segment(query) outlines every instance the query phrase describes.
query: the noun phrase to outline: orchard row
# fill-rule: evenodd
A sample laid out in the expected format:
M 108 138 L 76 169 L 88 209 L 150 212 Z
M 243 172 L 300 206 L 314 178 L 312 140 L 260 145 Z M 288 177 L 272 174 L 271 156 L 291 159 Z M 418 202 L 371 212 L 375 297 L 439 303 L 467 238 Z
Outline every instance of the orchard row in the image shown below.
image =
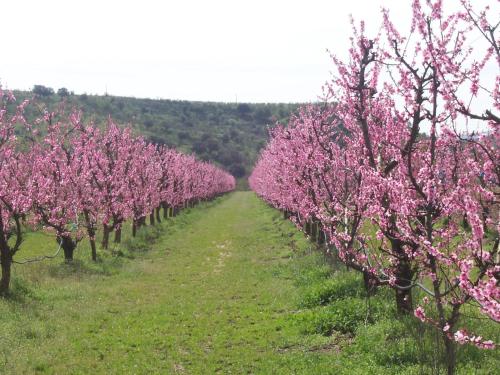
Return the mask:
M 263 151 L 250 179 L 250 186 L 268 203 L 284 211 L 302 228 L 319 227 L 321 235 L 328 245 L 348 267 L 363 273 L 368 293 L 385 286 L 394 289 L 396 309 L 402 314 L 411 314 L 436 328 L 442 337 L 446 352 L 449 373 L 453 373 L 455 364 L 455 343 L 472 343 L 482 348 L 494 348 L 494 342 L 467 331 L 461 319 L 464 310 L 479 311 L 483 318 L 500 322 L 499 208 L 500 180 L 500 122 L 498 114 L 500 107 L 500 50 L 494 26 L 489 25 L 488 10 L 476 13 L 465 0 L 460 11 L 444 15 L 441 1 L 414 2 L 411 34 L 406 37 L 397 31 L 387 11 L 383 11 L 383 32 L 373 38 L 367 38 L 363 23 L 353 29 L 352 46 L 345 61 L 333 55 L 335 69 L 332 80 L 325 88 L 325 104 L 304 106 L 286 127 L 278 126 L 271 131 L 271 140 Z
M 120 242 L 122 225 L 129 219 L 132 223 L 134 236 L 137 228 L 145 223 L 145 218 L 150 214 L 152 220 L 160 218 L 160 209 L 175 210 L 201 200 L 207 200 L 234 189 L 235 183 L 233 176 L 209 163 L 196 160 L 194 156 L 185 155 L 171 149 L 150 144 L 140 137 L 134 136 L 130 129 L 117 126 L 111 119 L 104 130 L 83 121 L 81 113 L 74 111 L 66 116 L 63 111 L 55 112 L 42 111 L 42 115 L 32 122 L 28 122 L 24 114 L 27 106 L 32 105 L 27 101 L 17 105 L 11 93 L 0 91 L 0 206 L 0 252 L 2 271 L 0 283 L 0 294 L 8 292 L 12 264 L 15 255 L 22 247 L 25 227 L 40 228 L 53 231 L 67 261 L 71 261 L 78 242 L 87 237 L 90 242 L 93 260 L 97 259 L 95 235 L 100 228 L 103 233 L 102 247 L 107 248 L 111 231 L 115 233 L 115 241 Z

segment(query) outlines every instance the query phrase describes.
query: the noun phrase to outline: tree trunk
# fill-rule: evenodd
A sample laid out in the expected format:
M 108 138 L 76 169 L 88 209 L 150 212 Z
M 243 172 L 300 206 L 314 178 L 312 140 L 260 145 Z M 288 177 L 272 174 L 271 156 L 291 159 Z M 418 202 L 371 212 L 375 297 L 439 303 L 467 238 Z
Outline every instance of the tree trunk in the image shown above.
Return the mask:
M 118 243 L 117 244 L 121 243 L 121 238 L 122 234 L 121 225 L 115 229 L 114 243 Z
M 412 293 L 411 286 L 413 275 L 411 270 L 409 261 L 406 257 L 406 253 L 405 253 L 400 240 L 395 239 L 391 240 L 392 251 L 396 254 L 400 256 L 400 259 L 395 272 L 396 284 L 398 286 L 395 290 L 396 294 L 396 302 L 397 312 L 400 314 L 407 315 L 413 313 Z
M 132 237 L 136 237 L 137 231 L 137 225 L 138 225 L 136 220 L 134 218 L 132 225 Z
M 11 273 L 12 257 L 9 252 L 2 249 L 0 256 L 1 270 L 2 272 L 0 282 L 0 296 L 4 296 L 8 294 L 10 285 Z
M 107 224 L 103 224 L 103 233 L 102 242 L 101 244 L 103 249 L 108 249 L 109 243 L 109 239 L 110 229 L 108 225 Z
M 95 230 L 93 224 L 91 223 L 88 211 L 84 210 L 84 215 L 86 223 L 89 240 L 91 248 L 91 255 L 93 262 L 97 261 L 96 245 L 95 240 Z
M 450 375 L 456 374 L 455 373 L 456 355 L 455 344 L 448 336 L 444 335 L 443 335 L 445 347 L 446 354 L 447 370 L 447 374 Z
M 170 209 L 166 203 L 167 202 L 162 202 L 163 214 L 164 219 L 168 219 L 169 215 L 169 211 Z
M 4 231 L 4 227 L 2 217 L 2 213 L 0 209 L 0 260 L 1 268 L 0 291 L 0 296 L 4 296 L 8 294 L 10 285 L 12 259 L 13 255 L 10 247 L 8 243 L 8 237 Z
M 367 272 L 363 272 L 363 278 L 365 290 L 367 294 L 367 296 L 371 296 L 374 295 L 377 289 L 377 284 L 375 278 Z
M 318 236 L 318 244 L 321 245 L 325 244 L 325 233 L 321 228 L 320 226 Z
M 317 233 L 318 225 L 316 221 L 312 221 L 311 226 L 311 240 L 314 242 L 318 241 L 317 240 Z
M 97 257 L 96 246 L 95 239 L 91 237 L 89 240 L 91 248 L 91 256 L 93 261 L 95 262 L 97 261 Z
M 155 210 L 156 216 L 156 220 L 158 223 L 162 223 L 161 222 L 160 207 L 157 207 Z
M 308 220 L 305 222 L 304 229 L 306 235 L 310 235 L 311 233 L 311 224 L 309 220 Z
M 155 217 L 154 210 L 150 213 L 149 217 L 150 215 L 150 225 L 154 226 L 155 224 Z
M 434 299 L 439 318 L 439 325 L 442 337 L 444 341 L 445 349 L 445 354 L 447 370 L 447 375 L 452 375 L 455 373 L 456 357 L 455 344 L 454 342 L 443 329 L 448 323 L 449 327 L 449 331 L 451 332 L 460 315 L 459 314 L 460 304 L 454 305 L 453 304 L 451 316 L 447 319 L 441 292 L 440 287 L 442 280 L 435 278 L 432 280 L 434 295 Z M 436 276 L 438 273 L 438 269 L 435 258 L 434 256 L 428 256 L 429 262 L 432 271 Z M 427 238 L 431 238 L 430 234 Z
M 412 293 L 411 286 L 410 288 L 412 275 L 409 269 L 408 263 L 404 261 L 400 261 L 400 265 L 398 267 L 396 277 L 396 284 L 404 289 L 396 288 L 396 301 L 397 309 L 398 313 L 406 315 L 406 314 L 410 314 L 413 312 Z
M 76 248 L 76 244 L 72 239 L 71 237 L 67 236 L 60 236 L 62 237 L 58 237 L 58 241 L 62 241 L 61 246 L 63 248 L 65 260 L 66 263 L 71 263 L 73 260 L 74 249 Z

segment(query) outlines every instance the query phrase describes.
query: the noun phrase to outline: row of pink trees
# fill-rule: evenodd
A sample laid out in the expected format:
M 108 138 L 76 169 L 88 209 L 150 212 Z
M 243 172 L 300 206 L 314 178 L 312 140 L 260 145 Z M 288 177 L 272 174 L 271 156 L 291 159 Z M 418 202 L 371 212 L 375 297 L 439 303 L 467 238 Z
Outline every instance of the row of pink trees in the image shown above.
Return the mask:
M 394 26 L 387 10 L 383 11 L 383 32 L 373 39 L 366 38 L 363 22 L 353 29 L 352 44 L 347 61 L 332 56 L 337 72 L 327 87 L 326 104 L 305 106 L 285 127 L 276 127 L 250 178 L 250 185 L 263 199 L 278 208 L 294 213 L 294 219 L 301 225 L 310 220 L 319 222 L 341 259 L 349 266 L 363 273 L 368 288 L 385 285 L 395 290 L 397 310 L 401 313 L 414 313 L 417 317 L 440 330 L 446 350 L 449 374 L 455 370 L 455 342 L 471 343 L 483 348 L 494 348 L 493 342 L 467 332 L 458 321 L 465 304 L 474 305 L 489 319 L 500 323 L 499 204 L 500 184 L 500 119 L 496 112 L 500 110 L 500 50 L 495 26 L 488 20 L 488 8 L 476 14 L 470 4 L 463 1 L 461 11 L 444 15 L 441 0 L 422 2 L 415 0 L 413 4 L 413 20 L 410 36 L 404 37 Z M 412 291 L 417 287 L 427 296 L 421 301 L 412 301 Z
M 196 160 L 193 156 L 184 155 L 174 150 L 150 144 L 142 138 L 133 135 L 130 129 L 119 127 L 110 120 L 106 128 L 102 129 L 83 121 L 80 112 L 72 112 L 66 117 L 62 111 L 56 113 L 44 112 L 42 116 L 31 123 L 26 120 L 24 113 L 27 102 L 17 105 L 12 94 L 0 91 L 0 201 L 0 251 L 2 271 L 0 282 L 0 294 L 8 293 L 12 262 L 22 243 L 24 224 L 39 225 L 54 232 L 63 252 L 66 261 L 71 261 L 78 242 L 87 236 L 90 241 L 93 261 L 97 259 L 95 236 L 100 227 L 103 232 L 103 249 L 108 247 L 110 232 L 115 231 L 115 242 L 121 242 L 121 227 L 126 220 L 132 220 L 134 236 L 138 226 L 144 225 L 146 216 L 151 215 L 152 222 L 160 218 L 159 209 L 177 209 L 200 200 L 206 200 L 234 189 L 235 181 L 231 175 L 209 163 Z

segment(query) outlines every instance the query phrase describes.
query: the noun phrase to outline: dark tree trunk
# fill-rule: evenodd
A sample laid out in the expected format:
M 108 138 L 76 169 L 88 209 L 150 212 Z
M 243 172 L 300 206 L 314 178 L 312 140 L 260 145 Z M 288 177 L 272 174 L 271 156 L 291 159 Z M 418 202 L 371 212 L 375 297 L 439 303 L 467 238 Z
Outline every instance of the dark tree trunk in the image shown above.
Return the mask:
M 108 249 L 109 243 L 109 239 L 110 229 L 108 225 L 107 224 L 103 224 L 103 233 L 102 242 L 101 244 L 103 249 Z
M 318 233 L 318 244 L 321 245 L 325 244 L 325 233 L 321 228 L 320 226 Z
M 58 241 L 62 241 L 61 243 L 61 247 L 62 247 L 64 252 L 65 262 L 69 263 L 73 261 L 73 257 L 74 251 L 76 247 L 76 244 L 71 237 L 67 236 L 62 236 L 58 238 Z
M 114 242 L 118 244 L 121 243 L 121 239 L 122 235 L 121 225 L 115 229 Z
M 318 241 L 317 240 L 317 231 L 318 225 L 316 221 L 313 221 L 311 224 L 311 240 L 314 242 Z
M 92 259 L 94 262 L 97 261 L 97 255 L 95 239 L 92 236 L 89 241 L 90 242 L 91 250 L 91 255 Z
M 412 298 L 411 289 L 396 289 L 396 298 L 397 312 L 400 314 L 406 315 L 410 314 L 413 310 L 412 305 Z
M 158 223 L 162 223 L 161 222 L 160 207 L 157 207 L 155 210 L 156 216 L 156 220 Z
M 8 237 L 4 231 L 1 209 L 0 212 L 0 259 L 1 267 L 0 290 L 0 296 L 4 296 L 8 294 L 10 285 L 11 273 L 12 258 L 13 254 L 10 247 L 8 243 Z
M 396 294 L 396 302 L 397 312 L 400 314 L 406 315 L 413 312 L 412 294 L 411 286 L 413 275 L 410 264 L 402 247 L 401 241 L 394 239 L 391 241 L 392 251 L 396 254 L 400 256 L 400 259 L 395 272 L 396 282 L 397 286 L 395 290 Z
M 132 225 L 132 237 L 136 237 L 137 232 L 137 228 L 138 224 L 136 220 L 134 218 Z
M 371 296 L 375 294 L 377 289 L 377 283 L 375 278 L 367 272 L 363 272 L 363 278 L 365 290 L 367 294 L 367 296 Z
M 311 233 L 311 224 L 309 220 L 308 220 L 305 222 L 304 229 L 306 235 L 310 235 Z
M 169 215 L 169 211 L 170 209 L 166 203 L 167 202 L 163 202 L 162 205 L 163 211 L 163 215 L 164 219 L 168 219 Z
M 95 238 L 95 231 L 94 227 L 91 222 L 89 216 L 88 211 L 84 211 L 84 215 L 86 223 L 89 240 L 91 248 L 91 256 L 93 261 L 97 261 L 97 256 Z
M 138 221 L 139 227 L 145 226 L 146 224 L 146 216 L 142 216 Z
M 447 332 L 444 332 L 443 329 L 448 323 L 449 327 L 449 331 L 452 332 L 454 327 L 460 316 L 460 304 L 453 305 L 451 315 L 447 319 L 447 316 L 442 298 L 440 287 L 442 280 L 435 278 L 432 280 L 434 295 L 434 299 L 439 318 L 439 325 L 441 329 L 441 334 L 444 341 L 447 370 L 447 375 L 452 375 L 455 373 L 456 361 L 456 348 L 454 340 L 448 336 Z M 438 268 L 436 264 L 436 260 L 434 256 L 429 256 L 429 263 L 432 271 L 436 276 L 438 273 Z M 431 238 L 430 234 L 427 238 Z
M 445 347 L 446 354 L 447 368 L 447 374 L 450 375 L 454 375 L 455 373 L 456 357 L 456 349 L 455 344 L 450 338 L 445 335 L 443 335 Z
M 8 294 L 10 285 L 11 273 L 12 257 L 9 250 L 6 251 L 2 248 L 0 256 L 1 270 L 2 272 L 0 282 L 0 296 L 4 296 Z
M 155 224 L 155 217 L 154 210 L 150 213 L 149 217 L 150 215 L 149 220 L 150 218 L 150 225 L 154 226 Z

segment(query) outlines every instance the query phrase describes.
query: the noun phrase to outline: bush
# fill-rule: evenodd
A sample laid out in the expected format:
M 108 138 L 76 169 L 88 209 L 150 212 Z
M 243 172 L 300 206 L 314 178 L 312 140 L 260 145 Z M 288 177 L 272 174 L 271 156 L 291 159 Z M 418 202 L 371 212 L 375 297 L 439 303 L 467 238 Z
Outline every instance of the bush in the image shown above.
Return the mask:
M 52 88 L 41 85 L 34 85 L 32 92 L 37 95 L 42 96 L 50 96 L 54 94 L 54 90 Z
M 57 95 L 61 97 L 65 97 L 70 96 L 70 93 L 68 89 L 63 87 L 61 88 L 59 88 L 57 92 Z

